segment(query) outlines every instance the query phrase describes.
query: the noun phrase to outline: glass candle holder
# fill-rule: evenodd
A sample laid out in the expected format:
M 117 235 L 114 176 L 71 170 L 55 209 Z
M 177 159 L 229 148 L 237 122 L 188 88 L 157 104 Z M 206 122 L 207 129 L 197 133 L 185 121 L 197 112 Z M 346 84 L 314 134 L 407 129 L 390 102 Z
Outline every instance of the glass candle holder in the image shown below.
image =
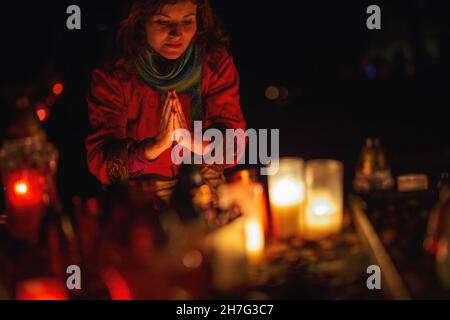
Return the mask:
M 306 163 L 306 188 L 307 192 L 306 201 L 306 209 L 302 219 L 302 228 L 301 232 L 304 237 L 311 240 L 317 240 L 333 234 L 341 232 L 343 217 L 343 163 L 332 160 L 313 160 Z
M 17 238 L 24 240 L 37 239 L 39 227 L 42 218 L 51 202 L 57 200 L 55 178 L 58 159 L 58 153 L 55 147 L 48 142 L 36 119 L 30 115 L 31 110 L 18 112 L 18 120 L 10 126 L 9 135 L 0 150 L 0 169 L 2 173 L 2 180 L 5 191 L 6 221 L 9 231 Z
M 268 176 L 269 195 L 273 232 L 275 238 L 285 239 L 299 234 L 300 226 L 300 218 L 304 209 L 305 188 L 304 181 L 304 161 L 300 158 L 281 158 L 279 162 L 279 171 L 274 175 Z

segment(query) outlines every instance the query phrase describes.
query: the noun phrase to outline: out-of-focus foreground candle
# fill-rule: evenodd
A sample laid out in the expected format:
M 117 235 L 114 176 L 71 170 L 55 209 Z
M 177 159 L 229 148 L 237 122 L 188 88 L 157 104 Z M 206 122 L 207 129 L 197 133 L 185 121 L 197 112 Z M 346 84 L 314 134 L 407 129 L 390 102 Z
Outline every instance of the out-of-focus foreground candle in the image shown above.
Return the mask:
M 41 219 L 45 212 L 49 199 L 46 187 L 46 178 L 38 170 L 32 169 L 19 169 L 8 173 L 4 174 L 3 178 L 6 198 L 7 218 L 9 229 L 16 237 L 23 239 L 31 238 L 36 239 L 37 237 L 38 229 Z
M 239 182 L 221 186 L 219 190 L 219 198 L 220 206 L 224 208 L 228 208 L 232 205 L 237 205 L 241 211 L 244 219 L 245 245 L 247 259 L 250 264 L 257 264 L 262 260 L 264 252 L 265 244 L 264 230 L 265 216 L 263 197 L 264 194 L 263 187 L 260 183 L 250 182 Z
M 221 292 L 229 292 L 243 283 L 246 279 L 245 250 L 244 225 L 244 218 L 241 217 L 229 224 L 218 229 L 207 236 L 206 241 L 206 248 L 210 255 L 212 270 L 212 275 L 214 287 Z
M 212 258 L 213 282 L 216 289 L 222 292 L 229 292 L 248 280 L 249 272 L 248 265 L 253 266 L 259 264 L 263 257 L 265 244 L 264 231 L 264 205 L 262 200 L 263 194 L 263 188 L 261 184 L 247 181 L 245 182 L 239 182 L 223 185 L 218 190 L 220 207 L 225 210 L 230 209 L 234 206 L 237 206 L 243 215 L 232 222 L 218 229 L 207 237 L 207 246 Z
M 58 279 L 48 278 L 37 278 L 24 281 L 17 284 L 16 291 L 16 299 L 19 300 L 69 300 L 69 297 L 67 289 L 64 283 Z
M 299 234 L 300 220 L 304 207 L 305 188 L 304 183 L 304 161 L 299 158 L 281 158 L 279 162 L 279 170 L 277 174 L 268 177 L 269 193 L 273 231 L 275 238 L 287 238 Z
M 255 169 L 246 169 L 238 171 L 232 175 L 229 181 L 234 182 L 238 182 L 246 184 L 247 183 L 255 183 L 260 184 L 258 178 L 258 171 Z M 263 225 L 264 231 L 264 236 L 268 236 L 269 228 L 269 221 L 266 197 L 266 192 L 265 194 L 264 188 L 262 188 L 260 204 L 262 205 L 262 209 L 260 210 L 261 214 L 261 220 Z
M 257 220 L 247 220 L 245 223 L 246 247 L 246 251 L 247 259 L 250 264 L 255 265 L 260 263 L 263 257 L 264 251 L 264 244 L 265 244 L 263 228 L 262 227 Z
M 5 190 L 5 203 L 7 219 L 7 226 L 11 234 L 16 238 L 30 242 L 36 242 L 39 234 L 39 228 L 41 220 L 50 203 L 56 200 L 56 188 L 54 180 L 58 161 L 58 153 L 54 146 L 48 142 L 37 118 L 29 103 L 28 99 L 23 97 L 18 100 L 20 107 L 14 114 L 14 119 L 7 129 L 5 139 L 0 152 L 0 169 L 2 173 L 3 186 Z
M 342 163 L 332 160 L 315 160 L 307 162 L 306 167 L 306 187 L 307 191 L 306 204 L 306 210 L 302 220 L 302 235 L 308 239 L 315 240 L 341 232 L 343 216 L 343 167 Z

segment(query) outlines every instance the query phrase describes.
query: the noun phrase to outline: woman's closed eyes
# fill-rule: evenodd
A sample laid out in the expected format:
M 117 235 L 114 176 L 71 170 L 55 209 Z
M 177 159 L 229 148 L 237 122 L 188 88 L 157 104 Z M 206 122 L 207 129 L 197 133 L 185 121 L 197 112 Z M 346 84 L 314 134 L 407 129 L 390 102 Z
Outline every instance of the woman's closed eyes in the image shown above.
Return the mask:
M 170 21 L 166 20 L 157 20 L 156 23 L 163 26 L 167 26 L 170 25 Z
M 173 22 L 172 22 L 168 20 L 157 20 L 156 23 L 162 26 L 170 26 L 177 23 Z M 181 22 L 182 25 L 190 25 L 194 24 L 194 20 L 186 20 Z

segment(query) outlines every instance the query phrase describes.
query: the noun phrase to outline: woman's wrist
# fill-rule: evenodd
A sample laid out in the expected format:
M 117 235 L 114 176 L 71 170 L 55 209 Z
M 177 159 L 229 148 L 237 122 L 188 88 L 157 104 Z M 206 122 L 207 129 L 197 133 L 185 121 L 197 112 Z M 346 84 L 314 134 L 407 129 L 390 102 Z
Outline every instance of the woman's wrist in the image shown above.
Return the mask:
M 147 160 L 152 161 L 158 158 L 165 150 L 159 141 L 155 138 L 156 139 L 151 139 L 146 143 L 145 150 L 145 156 Z

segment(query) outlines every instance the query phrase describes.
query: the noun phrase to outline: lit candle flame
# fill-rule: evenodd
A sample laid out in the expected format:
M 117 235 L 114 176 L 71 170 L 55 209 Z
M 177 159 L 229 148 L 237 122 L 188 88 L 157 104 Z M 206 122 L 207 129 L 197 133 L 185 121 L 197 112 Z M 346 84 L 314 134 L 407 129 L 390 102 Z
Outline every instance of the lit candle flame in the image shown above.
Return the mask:
M 248 251 L 257 251 L 261 249 L 264 245 L 264 239 L 261 226 L 255 221 L 251 221 L 253 222 L 247 222 L 245 228 L 246 226 L 246 234 L 247 238 L 246 243 L 246 247 Z
M 272 200 L 275 204 L 280 205 L 285 205 L 283 206 L 294 204 L 299 202 L 303 200 L 304 196 L 304 189 L 303 185 L 292 180 L 293 179 L 285 178 L 278 181 L 275 185 L 272 190 Z
M 311 209 L 312 213 L 318 216 L 324 216 L 329 215 L 335 211 L 335 209 L 331 203 L 325 199 L 317 198 L 312 201 Z
M 28 187 L 26 183 L 23 182 L 19 182 L 15 184 L 14 189 L 17 194 L 23 195 L 27 193 L 28 191 Z

